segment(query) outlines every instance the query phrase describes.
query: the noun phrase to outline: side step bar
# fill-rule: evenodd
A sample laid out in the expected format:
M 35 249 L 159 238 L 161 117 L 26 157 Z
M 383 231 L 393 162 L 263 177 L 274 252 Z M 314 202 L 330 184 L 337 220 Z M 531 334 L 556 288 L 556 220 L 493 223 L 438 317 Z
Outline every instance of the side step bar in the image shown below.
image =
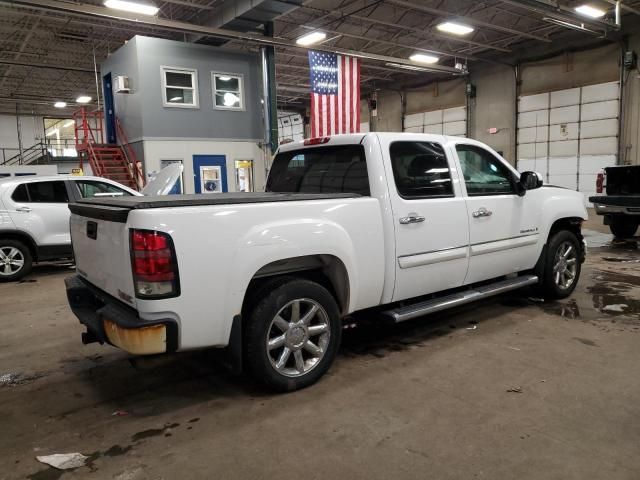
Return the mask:
M 535 275 L 526 275 L 504 280 L 491 284 L 442 297 L 425 301 L 418 303 L 383 312 L 383 315 L 388 317 L 396 323 L 407 321 L 424 315 L 459 306 L 489 297 L 537 283 L 539 278 Z

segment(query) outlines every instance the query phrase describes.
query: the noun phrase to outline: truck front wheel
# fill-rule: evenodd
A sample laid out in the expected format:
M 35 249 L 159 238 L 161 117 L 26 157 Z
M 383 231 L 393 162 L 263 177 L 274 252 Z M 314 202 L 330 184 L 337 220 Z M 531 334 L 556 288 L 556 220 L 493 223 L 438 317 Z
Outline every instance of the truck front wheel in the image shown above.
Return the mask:
M 326 288 L 310 280 L 287 277 L 273 280 L 264 285 L 249 308 L 249 314 L 245 328 L 245 343 L 246 361 L 250 372 L 256 380 L 271 389 L 278 391 L 292 391 L 306 387 L 314 383 L 329 369 L 337 354 L 341 338 L 342 329 L 340 315 L 336 301 Z
M 626 218 L 613 218 L 609 226 L 612 233 L 615 237 L 620 238 L 630 238 L 634 236 L 638 228 L 638 222 L 632 219 Z
M 547 246 L 546 257 L 543 259 L 545 263 L 540 285 L 544 296 L 549 299 L 559 299 L 568 297 L 576 287 L 581 271 L 581 261 L 580 242 L 574 233 L 568 230 L 559 230 L 552 234 L 549 239 Z

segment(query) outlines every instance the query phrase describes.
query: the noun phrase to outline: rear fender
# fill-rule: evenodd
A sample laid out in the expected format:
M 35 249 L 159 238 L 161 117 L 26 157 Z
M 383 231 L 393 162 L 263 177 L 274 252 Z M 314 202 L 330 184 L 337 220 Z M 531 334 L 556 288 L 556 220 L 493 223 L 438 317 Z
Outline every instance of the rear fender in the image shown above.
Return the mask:
M 244 299 L 251 281 L 259 270 L 275 261 L 297 257 L 317 255 L 331 255 L 340 260 L 346 269 L 349 285 L 349 296 L 344 311 L 351 312 L 351 305 L 357 304 L 357 292 L 354 286 L 358 284 L 357 271 L 353 262 L 356 254 L 352 240 L 346 230 L 337 223 L 321 219 L 306 218 L 295 223 L 283 222 L 275 222 L 258 225 L 249 230 L 238 242 L 233 263 L 237 268 L 231 273 L 229 302 L 225 318 L 232 318 L 241 312 Z

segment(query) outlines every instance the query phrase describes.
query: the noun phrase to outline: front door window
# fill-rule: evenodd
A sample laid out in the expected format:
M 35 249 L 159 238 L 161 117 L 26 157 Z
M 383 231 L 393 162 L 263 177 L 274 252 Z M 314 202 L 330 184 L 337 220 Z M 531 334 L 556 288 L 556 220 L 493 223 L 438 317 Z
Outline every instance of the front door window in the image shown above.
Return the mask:
M 221 166 L 200 166 L 201 190 L 202 193 L 222 193 Z

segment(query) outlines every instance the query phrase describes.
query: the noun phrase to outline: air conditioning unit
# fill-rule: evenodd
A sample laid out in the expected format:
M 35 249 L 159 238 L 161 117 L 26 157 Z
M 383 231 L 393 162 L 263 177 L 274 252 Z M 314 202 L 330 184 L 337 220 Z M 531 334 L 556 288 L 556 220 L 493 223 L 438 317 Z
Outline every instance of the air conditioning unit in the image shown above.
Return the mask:
M 130 93 L 129 81 L 129 77 L 127 76 L 116 76 L 115 78 L 114 85 L 114 89 L 115 93 Z

